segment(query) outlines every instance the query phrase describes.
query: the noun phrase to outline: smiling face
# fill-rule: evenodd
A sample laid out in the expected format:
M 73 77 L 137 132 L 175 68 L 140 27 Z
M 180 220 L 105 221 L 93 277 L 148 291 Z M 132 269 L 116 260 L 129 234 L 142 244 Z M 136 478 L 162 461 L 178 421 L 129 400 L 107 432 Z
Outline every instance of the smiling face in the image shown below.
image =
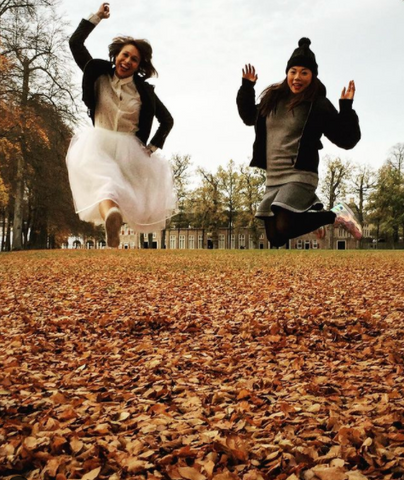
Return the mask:
M 300 93 L 303 91 L 311 84 L 313 76 L 312 72 L 307 68 L 298 66 L 294 66 L 289 69 L 287 73 L 287 82 L 290 89 L 294 94 Z
M 126 78 L 132 76 L 138 69 L 141 61 L 141 57 L 139 51 L 133 44 L 128 44 L 123 46 L 121 50 L 117 56 L 115 60 L 116 72 L 115 70 L 116 75 L 120 78 Z

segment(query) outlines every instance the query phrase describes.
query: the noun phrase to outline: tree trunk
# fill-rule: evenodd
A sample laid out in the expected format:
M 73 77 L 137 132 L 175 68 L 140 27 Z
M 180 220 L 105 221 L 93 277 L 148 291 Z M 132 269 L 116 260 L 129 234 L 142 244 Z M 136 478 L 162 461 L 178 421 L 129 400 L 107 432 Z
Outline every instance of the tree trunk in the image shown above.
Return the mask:
M 22 237 L 23 215 L 24 185 L 25 164 L 25 160 L 24 156 L 26 151 L 24 139 L 25 129 L 24 123 L 26 119 L 24 114 L 23 117 L 22 132 L 20 144 L 21 150 L 17 157 L 17 177 L 15 198 L 14 211 L 13 234 L 13 250 L 22 250 Z M 23 80 L 21 102 L 22 108 L 26 107 L 28 101 L 29 83 L 29 62 L 28 58 L 24 58 L 23 63 Z
M 12 221 L 10 212 L 8 216 L 7 227 L 7 231 L 5 245 L 5 249 L 6 251 L 10 251 L 11 249 L 11 227 Z
M 4 207 L 2 210 L 2 233 L 1 242 L 0 251 L 4 251 L 6 236 L 6 211 Z
M 24 185 L 24 160 L 22 154 L 18 154 L 17 161 L 17 177 L 15 199 L 14 209 L 13 232 L 13 237 L 12 250 L 22 250 L 22 237 L 23 215 L 23 207 Z

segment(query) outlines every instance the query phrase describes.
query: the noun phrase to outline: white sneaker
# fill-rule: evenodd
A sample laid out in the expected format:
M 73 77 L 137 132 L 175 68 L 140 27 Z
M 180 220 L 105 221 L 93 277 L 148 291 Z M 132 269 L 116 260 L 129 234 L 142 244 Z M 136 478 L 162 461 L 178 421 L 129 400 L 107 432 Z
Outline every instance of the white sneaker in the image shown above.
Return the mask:
M 120 230 L 122 223 L 122 215 L 118 207 L 112 207 L 108 212 L 105 221 L 105 227 L 107 244 L 109 247 L 116 248 L 120 245 Z
M 343 202 L 339 202 L 330 210 L 336 214 L 336 218 L 334 223 L 334 227 L 340 226 L 350 233 L 356 240 L 360 240 L 362 237 L 362 228 L 351 209 Z

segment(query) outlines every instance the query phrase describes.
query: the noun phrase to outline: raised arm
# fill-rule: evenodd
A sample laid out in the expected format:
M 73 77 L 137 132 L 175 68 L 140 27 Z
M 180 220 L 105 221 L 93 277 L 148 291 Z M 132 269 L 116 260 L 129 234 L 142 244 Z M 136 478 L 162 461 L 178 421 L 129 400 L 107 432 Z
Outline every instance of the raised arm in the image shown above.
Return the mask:
M 99 8 L 96 14 L 94 15 L 88 20 L 83 19 L 69 40 L 69 45 L 74 59 L 81 70 L 84 70 L 85 65 L 93 58 L 84 44 L 86 39 L 98 23 L 103 19 L 108 19 L 110 16 L 110 12 L 109 3 L 102 3 Z
M 353 101 L 355 94 L 355 84 L 352 79 L 349 83 L 347 88 L 343 88 L 339 102 L 340 111 L 338 112 L 332 105 L 328 106 L 328 117 L 324 124 L 325 125 L 324 132 L 328 139 L 341 148 L 347 149 L 351 149 L 359 142 L 361 135 L 358 116 L 353 108 Z
M 258 76 L 253 65 L 247 64 L 242 71 L 242 85 L 239 90 L 237 96 L 237 105 L 239 114 L 241 118 L 246 125 L 254 125 L 256 121 L 258 109 L 255 103 L 255 91 L 254 86 Z
M 242 70 L 242 78 L 250 81 L 254 83 L 255 84 L 258 78 L 258 76 L 256 73 L 255 68 L 254 66 L 250 64 L 246 64 L 244 68 Z
M 341 94 L 341 99 L 353 100 L 355 95 L 356 87 L 355 88 L 355 83 L 352 79 L 348 84 L 348 88 L 344 87 Z

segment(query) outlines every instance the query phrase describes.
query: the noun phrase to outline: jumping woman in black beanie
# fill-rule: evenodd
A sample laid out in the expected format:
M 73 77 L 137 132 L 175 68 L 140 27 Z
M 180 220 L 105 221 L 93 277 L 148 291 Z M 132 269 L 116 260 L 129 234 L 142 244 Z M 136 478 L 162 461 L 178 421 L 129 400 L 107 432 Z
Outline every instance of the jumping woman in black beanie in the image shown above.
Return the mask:
M 324 225 L 342 226 L 358 240 L 362 237 L 361 227 L 348 206 L 341 202 L 330 211 L 325 211 L 315 192 L 318 184 L 318 173 L 319 155 L 318 150 L 322 148 L 320 139 L 323 134 L 332 142 L 341 148 L 350 149 L 357 144 L 361 137 L 358 118 L 352 107 L 355 90 L 354 80 L 349 82 L 348 88 L 343 88 L 340 100 L 340 113 L 326 97 L 326 89 L 318 78 L 318 66 L 308 38 L 302 38 L 287 64 L 286 71 L 287 76 L 282 82 L 270 86 L 263 92 L 259 104 L 255 104 L 255 93 L 254 86 L 258 77 L 254 67 L 248 63 L 243 70 L 242 84 L 237 96 L 238 111 L 245 124 L 255 126 L 256 136 L 253 148 L 253 155 L 250 166 L 265 169 L 267 173 L 266 192 L 257 212 L 256 216 L 264 221 L 268 239 L 273 247 L 283 246 L 288 240 L 316 230 L 320 239 L 325 233 Z

